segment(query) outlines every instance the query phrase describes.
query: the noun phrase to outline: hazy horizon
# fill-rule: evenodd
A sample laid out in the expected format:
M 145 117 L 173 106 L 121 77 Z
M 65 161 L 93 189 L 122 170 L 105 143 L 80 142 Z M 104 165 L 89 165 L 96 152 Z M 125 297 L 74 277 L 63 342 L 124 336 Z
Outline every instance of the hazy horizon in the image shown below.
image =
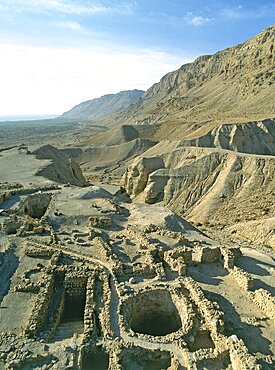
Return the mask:
M 33 115 L 29 114 L 27 115 L 0 115 L 0 122 L 11 121 L 9 122 L 16 121 L 28 121 L 33 120 L 48 119 L 55 118 L 59 116 L 60 115 L 54 114 L 47 114 Z

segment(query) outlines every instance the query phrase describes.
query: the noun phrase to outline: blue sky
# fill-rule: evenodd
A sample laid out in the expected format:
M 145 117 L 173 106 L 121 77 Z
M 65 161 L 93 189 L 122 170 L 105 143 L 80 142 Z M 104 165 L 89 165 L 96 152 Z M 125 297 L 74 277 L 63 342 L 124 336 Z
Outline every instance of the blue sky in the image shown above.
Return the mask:
M 1 83 L 0 96 L 0 114 L 59 114 L 81 101 L 122 90 L 135 88 L 146 89 L 159 80 L 163 75 L 202 54 L 209 54 L 244 41 L 258 33 L 268 26 L 275 23 L 275 1 L 239 0 L 212 0 L 208 1 L 196 0 L 139 0 L 133 1 L 119 0 L 0 0 L 0 79 Z

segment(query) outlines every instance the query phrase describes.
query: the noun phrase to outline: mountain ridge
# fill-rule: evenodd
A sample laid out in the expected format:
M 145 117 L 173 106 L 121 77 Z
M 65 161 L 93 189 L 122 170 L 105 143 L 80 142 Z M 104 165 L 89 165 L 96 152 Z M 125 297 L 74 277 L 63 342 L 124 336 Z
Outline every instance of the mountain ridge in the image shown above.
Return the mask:
M 161 80 L 150 87 L 139 101 L 122 112 L 106 119 L 103 124 L 155 124 L 172 125 L 173 130 L 177 130 L 184 122 L 193 122 L 202 125 L 209 122 L 223 123 L 227 120 L 234 123 L 275 117 L 275 105 L 272 97 L 275 93 L 275 63 L 274 50 L 275 26 L 270 26 L 253 38 L 231 48 L 227 48 L 212 55 L 199 56 L 194 62 L 185 64 L 175 71 L 167 73 Z
M 95 99 L 89 100 L 82 102 L 74 107 L 68 111 L 63 113 L 62 118 L 77 119 L 96 120 L 104 117 L 111 114 L 119 112 L 125 109 L 130 105 L 137 102 L 141 97 L 144 93 L 144 91 L 135 89 L 133 90 L 125 90 L 115 94 L 107 94 Z

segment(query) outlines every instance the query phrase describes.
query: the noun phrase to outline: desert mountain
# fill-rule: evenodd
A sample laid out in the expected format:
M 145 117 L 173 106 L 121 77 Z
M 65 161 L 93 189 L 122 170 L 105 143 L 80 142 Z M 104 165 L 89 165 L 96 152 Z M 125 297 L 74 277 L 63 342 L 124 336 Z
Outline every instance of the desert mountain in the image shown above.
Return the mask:
M 95 120 L 106 116 L 115 113 L 119 112 L 125 109 L 131 105 L 135 103 L 141 98 L 145 91 L 138 90 L 133 90 L 122 91 L 116 94 L 108 94 L 96 99 L 86 101 L 81 103 L 62 115 L 62 117 L 72 119 L 84 119 Z
M 158 138 L 183 138 L 186 133 L 203 126 L 207 128 L 219 123 L 227 121 L 235 123 L 273 117 L 275 112 L 274 98 L 275 94 L 274 81 L 274 72 L 275 64 L 274 51 L 275 27 L 271 26 L 258 35 L 242 44 L 220 51 L 213 55 L 207 55 L 199 57 L 192 63 L 185 64 L 179 69 L 164 76 L 159 83 L 154 84 L 143 96 L 138 102 L 116 116 L 116 123 L 139 124 L 157 124 L 165 125 L 163 129 L 158 130 Z

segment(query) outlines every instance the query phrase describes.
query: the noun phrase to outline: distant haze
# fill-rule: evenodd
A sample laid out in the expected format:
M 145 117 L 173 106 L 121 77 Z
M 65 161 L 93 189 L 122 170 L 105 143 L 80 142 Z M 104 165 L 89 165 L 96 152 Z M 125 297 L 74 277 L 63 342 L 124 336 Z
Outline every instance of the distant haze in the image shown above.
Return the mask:
M 7 121 L 28 121 L 32 120 L 49 119 L 54 118 L 58 115 L 0 115 L 0 122 Z

